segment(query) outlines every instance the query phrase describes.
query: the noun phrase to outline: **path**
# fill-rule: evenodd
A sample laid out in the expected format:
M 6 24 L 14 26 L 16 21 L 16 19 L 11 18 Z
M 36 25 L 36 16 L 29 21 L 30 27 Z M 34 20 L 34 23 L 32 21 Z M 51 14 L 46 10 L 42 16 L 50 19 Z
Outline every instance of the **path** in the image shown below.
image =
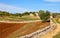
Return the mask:
M 48 32 L 43 38 L 53 38 L 53 36 L 54 36 L 59 33 L 57 32 L 60 32 L 60 23 L 59 25 L 56 21 L 56 28 L 52 31 Z
M 21 22 L 15 21 L 1 21 L 0 19 L 0 22 L 9 23 L 26 23 L 35 22 L 42 21 L 40 20 L 36 20 L 24 21 L 19 21 Z

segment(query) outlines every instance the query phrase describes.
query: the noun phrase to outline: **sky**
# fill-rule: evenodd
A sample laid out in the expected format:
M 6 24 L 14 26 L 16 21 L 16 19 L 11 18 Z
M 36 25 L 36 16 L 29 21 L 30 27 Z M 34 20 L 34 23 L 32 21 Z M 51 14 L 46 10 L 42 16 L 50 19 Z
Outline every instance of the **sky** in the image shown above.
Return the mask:
M 7 11 L 13 13 L 20 13 L 28 11 L 28 12 L 31 11 L 35 11 L 44 10 L 48 10 L 52 12 L 60 12 L 60 0 L 0 0 L 0 10 L 3 11 Z

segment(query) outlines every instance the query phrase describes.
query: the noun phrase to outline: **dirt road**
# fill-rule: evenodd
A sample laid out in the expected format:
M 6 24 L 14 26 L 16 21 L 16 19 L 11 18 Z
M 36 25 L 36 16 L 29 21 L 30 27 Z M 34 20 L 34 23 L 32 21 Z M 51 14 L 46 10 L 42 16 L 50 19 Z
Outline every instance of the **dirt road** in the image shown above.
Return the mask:
M 42 38 L 53 38 L 53 36 L 54 36 L 60 32 L 60 23 L 59 25 L 56 21 L 56 28 L 53 30 L 44 35 Z

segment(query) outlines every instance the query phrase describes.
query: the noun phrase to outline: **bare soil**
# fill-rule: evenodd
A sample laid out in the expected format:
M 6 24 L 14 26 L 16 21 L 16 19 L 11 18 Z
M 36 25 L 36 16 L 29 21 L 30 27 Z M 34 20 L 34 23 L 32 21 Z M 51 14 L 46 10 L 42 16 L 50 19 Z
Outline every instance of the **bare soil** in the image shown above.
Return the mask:
M 5 38 L 11 34 L 15 31 L 19 29 L 28 23 L 6 23 L 0 22 L 0 36 L 1 38 Z M 44 23 L 40 22 L 36 22 L 34 27 L 29 28 L 29 30 L 27 30 L 22 34 L 24 35 L 29 34 L 39 29 L 40 26 L 44 26 L 44 27 L 50 24 L 50 22 L 46 22 Z M 31 30 L 31 31 L 30 32 L 30 30 Z
M 0 33 L 1 31 L 0 37 L 3 38 L 4 38 L 13 32 L 24 26 L 26 23 L 21 24 L 23 23 L 0 23 Z

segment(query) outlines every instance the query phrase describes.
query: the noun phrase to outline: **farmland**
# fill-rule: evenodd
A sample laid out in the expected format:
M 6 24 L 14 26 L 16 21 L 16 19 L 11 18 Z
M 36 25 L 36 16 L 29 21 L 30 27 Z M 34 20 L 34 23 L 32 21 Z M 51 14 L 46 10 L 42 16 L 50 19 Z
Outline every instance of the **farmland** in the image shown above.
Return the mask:
M 47 22 L 46 23 L 41 23 L 41 22 L 33 22 L 33 23 L 0 23 L 1 34 L 0 35 L 1 35 L 0 37 L 5 38 L 8 37 L 9 35 L 12 35 L 13 37 L 16 37 L 16 36 L 22 36 L 22 35 L 25 35 L 33 32 L 39 29 L 41 29 L 49 25 L 49 23 Z M 12 33 L 16 31 L 19 30 L 19 33 L 17 33 L 17 34 L 16 33 L 15 34 Z M 32 30 L 30 31 L 30 30 Z M 2 34 L 2 35 L 1 35 Z M 15 34 L 16 34 L 16 35 Z M 11 38 L 12 38 L 12 37 Z
M 8 12 L 0 11 L 0 36 L 1 38 L 16 38 L 17 37 L 23 36 L 28 34 L 30 34 L 38 30 L 41 30 L 42 28 L 44 28 L 50 25 L 50 20 L 49 19 L 50 19 L 50 12 L 48 11 L 45 12 L 45 11 L 43 12 L 43 10 L 40 10 L 39 12 L 26 12 L 21 14 L 20 13 L 12 14 Z M 40 20 L 38 21 L 38 20 Z M 43 12 L 43 13 L 42 12 Z M 44 15 L 43 14 L 44 14 Z M 36 21 L 37 20 L 37 21 Z
M 21 14 L 22 13 L 17 13 L 13 14 L 8 12 L 2 11 L 0 11 L 0 20 L 3 21 L 23 21 L 36 20 L 40 20 L 40 17 L 39 19 L 38 13 L 34 12 L 30 12 L 32 13 L 28 12 L 25 12 Z
M 39 17 L 26 15 L 27 16 L 18 17 L 20 16 L 12 16 L 0 17 L 0 20 L 3 21 L 24 21 L 35 20 L 40 20 L 40 18 Z

